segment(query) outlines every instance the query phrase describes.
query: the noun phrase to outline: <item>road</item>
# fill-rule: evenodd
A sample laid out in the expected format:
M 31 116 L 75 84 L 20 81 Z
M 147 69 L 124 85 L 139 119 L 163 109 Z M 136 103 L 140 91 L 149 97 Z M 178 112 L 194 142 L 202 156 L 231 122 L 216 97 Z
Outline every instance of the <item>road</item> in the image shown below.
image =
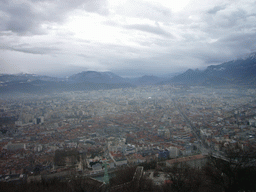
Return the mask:
M 224 159 L 225 160 L 227 159 L 224 155 L 219 152 L 216 151 L 209 147 L 202 139 L 200 135 L 200 130 L 197 129 L 189 119 L 183 112 L 177 104 L 175 100 L 176 99 L 171 98 L 173 102 L 175 107 L 180 113 L 184 119 L 188 124 L 191 128 L 192 132 L 197 139 L 200 143 L 199 149 L 203 155 L 204 154 L 208 155 L 211 154 L 213 156 Z

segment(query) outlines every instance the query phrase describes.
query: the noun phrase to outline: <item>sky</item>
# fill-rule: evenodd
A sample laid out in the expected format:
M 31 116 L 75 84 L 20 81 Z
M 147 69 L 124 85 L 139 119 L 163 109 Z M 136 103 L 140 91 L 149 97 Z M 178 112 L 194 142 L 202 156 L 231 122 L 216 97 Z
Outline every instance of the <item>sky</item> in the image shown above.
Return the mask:
M 204 70 L 207 66 L 218 64 L 241 57 L 256 51 L 256 0 L 250 0 L 78 0 L 74 1 L 70 0 L 0 0 L 0 73 L 25 73 L 44 74 L 52 76 L 70 75 L 79 72 L 88 70 L 99 71 L 111 71 L 123 77 L 132 77 L 146 75 L 161 75 L 182 72 L 190 68 Z

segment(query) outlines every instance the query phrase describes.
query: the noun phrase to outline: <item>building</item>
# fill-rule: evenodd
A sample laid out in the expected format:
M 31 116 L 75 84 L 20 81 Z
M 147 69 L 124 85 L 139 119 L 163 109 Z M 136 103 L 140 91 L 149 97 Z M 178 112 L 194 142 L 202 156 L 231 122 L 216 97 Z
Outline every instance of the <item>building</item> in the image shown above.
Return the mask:
M 127 165 L 127 160 L 125 156 L 120 152 L 114 153 L 115 152 L 110 152 L 109 154 L 111 158 L 114 162 L 114 164 L 116 167 L 124 165 Z
M 9 143 L 7 146 L 7 150 L 13 151 L 16 150 L 22 149 L 26 149 L 26 144 L 22 143 Z
M 169 151 L 167 150 L 162 150 L 158 152 L 158 159 L 168 159 L 169 157 Z
M 250 119 L 249 121 L 249 125 L 256 127 L 256 119 Z
M 157 132 L 158 136 L 163 137 L 165 136 L 165 133 L 166 131 L 164 127 L 159 127 L 161 128 L 158 128 Z
M 42 116 L 39 117 L 34 120 L 35 125 L 36 124 L 43 124 L 44 122 L 44 117 Z
M 179 151 L 177 147 L 170 147 L 166 149 L 169 151 L 169 157 L 172 158 L 177 158 L 179 154 Z

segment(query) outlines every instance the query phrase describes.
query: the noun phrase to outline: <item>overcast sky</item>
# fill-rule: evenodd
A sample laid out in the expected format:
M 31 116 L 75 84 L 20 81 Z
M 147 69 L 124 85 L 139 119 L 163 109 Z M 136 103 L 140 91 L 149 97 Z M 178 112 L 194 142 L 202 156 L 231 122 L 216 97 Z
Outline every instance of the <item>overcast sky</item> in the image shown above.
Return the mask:
M 189 68 L 196 69 L 203 69 L 212 64 L 219 64 L 256 51 L 256 0 L 250 0 L 74 0 L 0 0 L 0 73 L 30 73 L 56 75 L 73 73 L 84 70 L 111 71 L 122 76 L 158 75 L 184 71 Z

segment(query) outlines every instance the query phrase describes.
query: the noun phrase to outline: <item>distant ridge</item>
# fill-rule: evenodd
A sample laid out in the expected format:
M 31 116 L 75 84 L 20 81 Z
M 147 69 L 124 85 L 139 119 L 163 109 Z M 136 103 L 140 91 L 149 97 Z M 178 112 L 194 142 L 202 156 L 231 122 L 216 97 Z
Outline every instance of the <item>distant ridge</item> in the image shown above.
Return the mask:
M 17 74 L 13 75 L 7 74 L 0 74 L 0 94 L 24 93 L 50 93 L 68 91 L 79 91 L 90 90 L 109 89 L 131 87 L 135 86 L 126 81 L 121 77 L 110 72 L 83 71 L 83 72 L 73 75 L 68 78 L 59 78 L 29 74 Z
M 105 72 L 87 71 L 83 71 L 83 72 L 76 74 L 73 75 L 68 78 L 68 81 L 81 82 L 101 83 L 105 83 L 114 84 L 124 83 L 125 81 L 123 78 L 111 72 Z
M 194 70 L 190 69 L 183 73 L 179 75 L 174 77 L 167 82 L 169 83 L 181 84 L 194 85 L 205 85 L 203 86 L 212 85 L 217 85 L 215 86 L 224 85 L 235 85 L 252 86 L 256 86 L 256 52 L 250 54 L 246 57 L 216 65 L 208 66 L 204 71 Z
M 152 85 L 175 84 L 189 85 L 212 86 L 223 86 L 227 85 L 238 86 L 246 86 L 255 87 L 256 83 L 256 52 L 254 52 L 245 57 L 217 65 L 208 66 L 205 70 L 201 71 L 197 69 L 195 70 L 190 69 L 181 74 L 171 78 L 162 78 L 151 75 L 152 76 L 146 75 L 139 78 L 130 79 L 128 78 L 123 78 L 111 72 L 82 71 L 67 78 L 62 78 L 43 76 L 32 74 L 0 74 L 0 94 L 11 93 L 49 93 L 67 91 L 76 91 L 91 90 L 108 89 L 132 87 L 144 85 Z

